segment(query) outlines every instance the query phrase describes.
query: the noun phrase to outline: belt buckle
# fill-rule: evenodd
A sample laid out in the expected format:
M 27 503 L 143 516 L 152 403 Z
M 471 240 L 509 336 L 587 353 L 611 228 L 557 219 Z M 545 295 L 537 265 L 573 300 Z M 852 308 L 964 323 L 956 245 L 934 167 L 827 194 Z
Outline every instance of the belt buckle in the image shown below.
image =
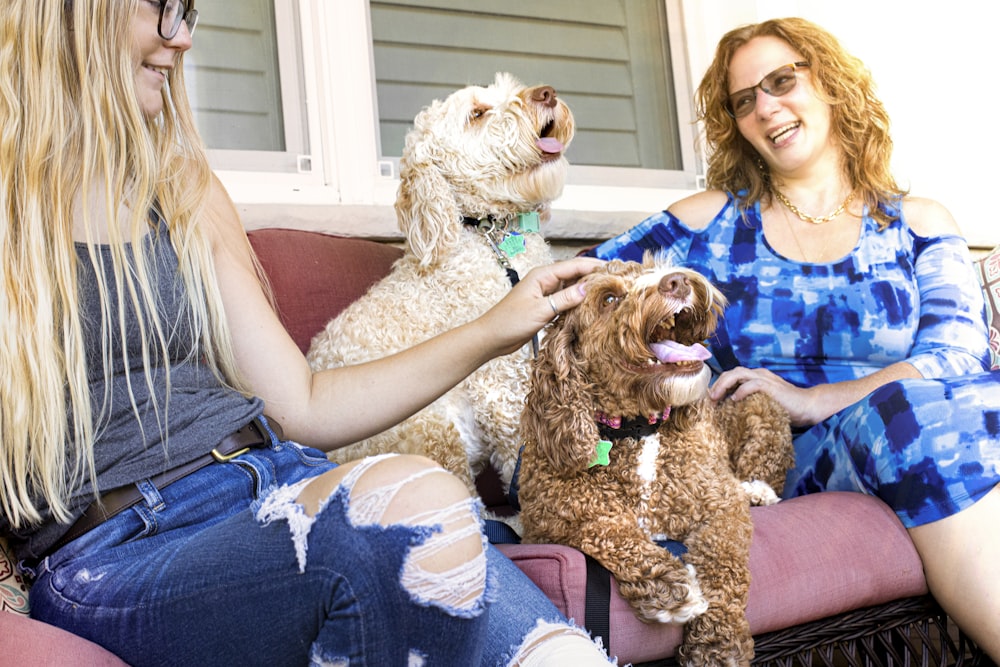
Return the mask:
M 216 462 L 223 463 L 227 462 L 234 458 L 238 457 L 250 451 L 250 447 L 245 447 L 243 448 L 228 454 L 221 454 L 216 447 L 210 452 Z
M 210 452 L 215 462 L 224 463 L 249 452 L 252 448 L 267 446 L 270 442 L 270 435 L 265 427 L 262 419 L 258 416 L 248 423 L 247 428 L 255 432 L 259 442 L 251 444 L 229 453 L 224 453 L 220 452 L 218 446 Z

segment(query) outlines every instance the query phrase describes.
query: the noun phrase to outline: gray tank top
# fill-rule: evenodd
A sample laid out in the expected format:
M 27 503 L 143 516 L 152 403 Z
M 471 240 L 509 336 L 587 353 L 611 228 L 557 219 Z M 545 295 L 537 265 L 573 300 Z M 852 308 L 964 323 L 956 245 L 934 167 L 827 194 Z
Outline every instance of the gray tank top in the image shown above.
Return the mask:
M 212 450 L 220 440 L 261 414 L 264 405 L 260 399 L 249 399 L 221 385 L 194 351 L 183 282 L 177 271 L 178 261 L 165 224 L 161 221 L 145 238 L 141 249 L 150 259 L 161 322 L 165 323 L 169 357 L 164 361 L 156 344 L 150 346 L 152 376 L 148 378 L 142 366 L 140 321 L 130 303 L 126 305 L 124 328 L 119 329 L 117 312 L 113 314 L 110 362 L 113 367 L 106 417 L 99 424 L 94 447 L 98 487 L 106 491 L 151 477 L 194 459 Z M 84 244 L 78 244 L 80 297 L 88 354 L 87 362 L 92 403 L 96 412 L 104 402 L 107 392 L 100 350 L 100 308 L 96 277 Z M 52 521 L 46 505 L 44 523 L 31 530 L 11 534 L 11 541 L 18 558 L 35 558 L 46 551 L 69 527 Z M 93 499 L 93 481 L 88 479 L 71 497 L 75 520 Z M 103 259 L 110 291 L 114 293 L 110 248 L 102 247 L 98 250 Z M 171 389 L 168 402 L 166 395 L 166 366 L 169 370 Z M 122 354 L 123 346 L 127 352 L 128 376 Z M 160 423 L 165 419 L 168 427 L 165 439 Z M 0 517 L 0 529 L 9 530 L 6 520 Z M 123 341 L 118 333 L 121 329 L 127 332 Z

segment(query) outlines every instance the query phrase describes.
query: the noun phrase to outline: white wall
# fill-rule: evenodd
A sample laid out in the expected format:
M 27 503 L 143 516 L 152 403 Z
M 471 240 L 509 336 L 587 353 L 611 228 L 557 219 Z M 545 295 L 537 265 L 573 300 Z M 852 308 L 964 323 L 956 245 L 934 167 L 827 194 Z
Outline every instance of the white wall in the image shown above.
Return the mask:
M 965 0 L 758 0 L 687 0 L 683 1 L 693 82 L 698 83 L 722 34 L 739 24 L 795 14 L 815 22 L 831 31 L 847 49 L 865 61 L 873 73 L 879 93 L 890 114 L 895 147 L 893 165 L 900 184 L 909 188 L 912 194 L 936 199 L 949 208 L 972 246 L 991 247 L 1000 243 L 1000 216 L 994 212 L 994 193 L 1000 193 L 1000 103 L 1000 81 L 997 76 L 1000 15 L 1000 3 Z

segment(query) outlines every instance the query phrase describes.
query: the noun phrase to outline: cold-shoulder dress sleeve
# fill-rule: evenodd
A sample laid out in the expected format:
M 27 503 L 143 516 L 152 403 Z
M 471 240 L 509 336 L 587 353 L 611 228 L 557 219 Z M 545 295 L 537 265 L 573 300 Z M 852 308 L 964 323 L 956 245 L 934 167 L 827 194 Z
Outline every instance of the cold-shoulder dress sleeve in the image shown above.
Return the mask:
M 915 238 L 914 248 L 916 281 L 919 293 L 920 317 L 913 347 L 908 360 L 925 378 L 957 376 L 981 372 L 989 368 L 989 351 L 984 296 L 975 276 L 967 244 L 959 236 L 941 236 L 932 238 Z
M 670 211 L 664 210 L 649 217 L 627 231 L 589 250 L 587 255 L 607 260 L 616 259 L 627 261 L 642 261 L 644 254 L 650 252 L 657 254 L 667 253 L 676 264 L 685 264 L 692 237 L 684 226 Z

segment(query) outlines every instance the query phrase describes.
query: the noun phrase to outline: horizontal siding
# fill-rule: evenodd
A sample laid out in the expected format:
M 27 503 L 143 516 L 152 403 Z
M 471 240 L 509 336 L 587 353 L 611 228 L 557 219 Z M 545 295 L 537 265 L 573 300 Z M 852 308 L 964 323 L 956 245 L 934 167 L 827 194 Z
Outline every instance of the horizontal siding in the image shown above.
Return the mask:
M 547 56 L 494 52 L 469 52 L 446 48 L 415 48 L 411 46 L 376 44 L 375 55 L 376 78 L 380 84 L 418 83 L 428 87 L 444 88 L 450 91 L 469 84 L 485 84 L 491 82 L 496 71 L 508 71 L 527 84 L 547 83 L 564 92 L 590 92 L 607 95 L 629 96 L 633 93 L 628 63 L 624 61 L 569 60 L 558 56 Z
M 427 104 L 469 84 L 488 84 L 499 70 L 509 72 L 528 85 L 551 84 L 574 111 L 578 132 L 567 158 L 578 164 L 624 167 L 679 168 L 668 161 L 679 161 L 679 152 L 670 143 L 670 133 L 650 126 L 672 116 L 661 98 L 640 89 L 652 77 L 657 78 L 655 89 L 663 88 L 669 63 L 637 47 L 643 38 L 664 52 L 666 29 L 646 23 L 660 0 L 564 0 L 493 2 L 474 0 L 397 0 L 390 2 L 370 2 L 382 154 L 388 157 L 399 156 L 413 117 Z M 645 33 L 638 37 L 629 33 L 629 21 L 633 21 L 633 32 Z M 654 105 L 654 109 L 638 108 L 642 105 Z
M 211 149 L 284 151 L 285 145 L 272 0 L 243 0 L 238 4 L 225 0 L 199 0 L 198 9 L 200 13 L 195 45 L 185 57 L 185 75 L 199 130 Z
M 501 16 L 508 17 L 513 16 L 551 21 L 565 21 L 568 16 L 581 23 L 589 22 L 601 25 L 625 25 L 625 15 L 619 2 L 608 0 L 504 0 L 500 2 L 493 0 L 406 0 L 402 2 L 373 2 L 372 6 L 389 7 L 396 6 L 453 11 L 460 8 L 462 12 L 483 14 L 489 17 Z
M 600 45 L 600 56 L 609 60 L 627 60 L 628 52 L 622 26 L 605 26 L 562 20 L 557 22 L 529 17 L 515 17 L 493 14 L 465 13 L 453 9 L 448 11 L 415 9 L 396 6 L 386 7 L 373 4 L 371 10 L 372 24 L 380 26 L 375 41 L 419 46 L 444 47 L 458 50 L 521 53 L 528 55 L 552 56 L 568 58 L 591 58 L 595 55 L 594 45 Z M 558 25 L 558 41 L 550 39 Z

